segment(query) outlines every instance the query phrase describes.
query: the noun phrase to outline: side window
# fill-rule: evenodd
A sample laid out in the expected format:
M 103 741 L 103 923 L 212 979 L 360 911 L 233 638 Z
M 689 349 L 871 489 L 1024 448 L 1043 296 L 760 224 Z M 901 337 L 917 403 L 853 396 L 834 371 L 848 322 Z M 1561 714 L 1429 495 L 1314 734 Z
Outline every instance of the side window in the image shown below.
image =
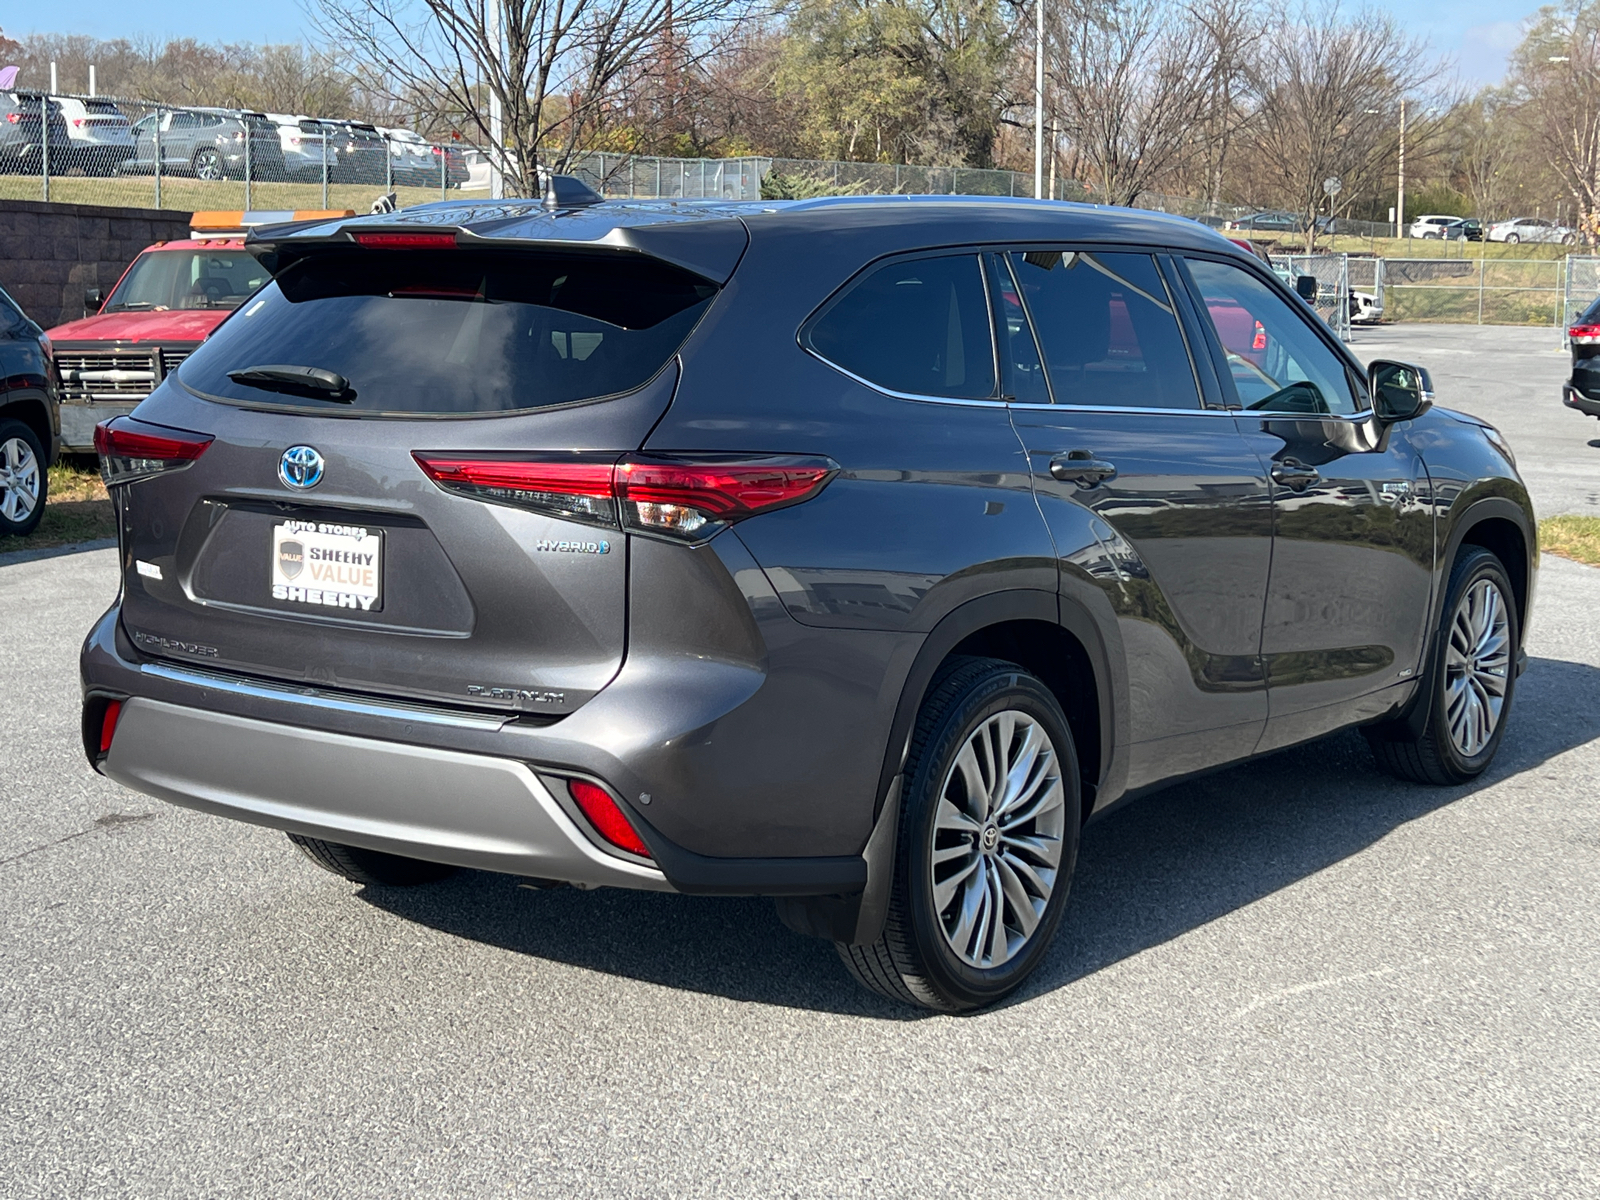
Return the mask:
M 1233 264 L 1190 258 L 1187 263 L 1227 358 L 1231 379 L 1241 405 L 1248 410 L 1310 414 L 1352 415 L 1360 410 L 1343 361 L 1316 333 L 1302 314 L 1254 275 Z
M 1051 399 L 1034 336 L 1021 301 L 1020 294 L 1003 255 L 990 253 L 984 256 L 985 270 L 989 280 L 996 325 L 1001 373 L 1001 390 L 1003 396 L 1024 404 L 1049 404 Z
M 995 396 L 994 358 L 988 306 L 977 255 L 955 255 L 893 262 L 869 272 L 828 305 L 803 332 L 803 342 L 828 362 L 881 387 L 895 392 L 964 399 L 989 399 Z
M 23 337 L 27 331 L 28 322 L 22 311 L 5 292 L 0 291 L 0 336 L 9 337 Z
M 1010 260 L 1036 331 L 1056 403 L 1114 407 L 1195 409 L 1201 406 L 1190 356 L 1165 285 L 1152 256 L 1132 253 L 1093 253 L 1052 250 L 1010 254 Z

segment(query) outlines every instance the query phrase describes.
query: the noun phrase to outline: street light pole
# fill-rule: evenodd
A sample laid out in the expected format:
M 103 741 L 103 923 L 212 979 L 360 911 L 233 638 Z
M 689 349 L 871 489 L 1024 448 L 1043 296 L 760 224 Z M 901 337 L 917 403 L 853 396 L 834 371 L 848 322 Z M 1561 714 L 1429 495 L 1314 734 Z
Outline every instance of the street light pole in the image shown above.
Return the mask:
M 1043 0 L 1035 0 L 1036 16 L 1034 145 L 1034 198 L 1043 198 L 1044 90 L 1044 25 Z
M 504 60 L 501 35 L 502 16 L 500 0 L 489 0 L 488 22 L 493 62 L 491 70 L 489 106 L 490 160 L 490 198 L 496 200 L 504 199 L 504 177 L 501 168 L 501 155 L 504 139 L 502 102 L 497 83 Z
M 1404 227 L 1405 170 L 1406 102 L 1403 97 L 1400 103 L 1400 114 L 1396 222 L 1396 237 L 1401 238 Z

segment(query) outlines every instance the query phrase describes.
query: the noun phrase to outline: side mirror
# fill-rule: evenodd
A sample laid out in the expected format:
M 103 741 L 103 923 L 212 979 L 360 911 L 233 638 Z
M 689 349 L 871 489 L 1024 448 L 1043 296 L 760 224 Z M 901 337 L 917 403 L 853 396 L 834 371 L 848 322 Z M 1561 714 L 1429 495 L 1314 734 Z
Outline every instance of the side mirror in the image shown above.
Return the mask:
M 1319 291 L 1319 281 L 1315 276 L 1307 275 L 1298 275 L 1295 280 L 1295 291 L 1302 299 L 1311 304 L 1315 304 Z
M 97 315 L 104 303 L 102 289 L 98 287 L 85 288 L 84 297 L 84 304 L 86 315 Z
M 1376 360 L 1368 366 L 1368 380 L 1376 414 L 1380 420 L 1390 423 L 1411 419 L 1421 414 L 1432 404 L 1434 394 L 1430 375 L 1424 368 L 1411 364 L 1387 360 Z

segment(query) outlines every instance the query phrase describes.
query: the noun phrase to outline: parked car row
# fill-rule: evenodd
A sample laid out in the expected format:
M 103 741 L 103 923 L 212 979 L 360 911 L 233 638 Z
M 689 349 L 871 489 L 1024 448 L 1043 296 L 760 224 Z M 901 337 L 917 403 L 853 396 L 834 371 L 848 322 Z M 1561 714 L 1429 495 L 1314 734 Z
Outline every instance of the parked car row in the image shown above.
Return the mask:
M 319 182 L 369 184 L 376 186 L 460 187 L 468 178 L 466 159 L 461 150 L 433 145 L 412 130 L 379 127 L 363 122 L 215 108 L 158 109 L 132 121 L 112 99 L 54 96 L 48 98 L 48 139 L 41 133 L 41 94 L 36 92 L 0 92 L 0 172 L 39 173 L 43 168 L 46 141 L 51 169 L 57 173 L 79 172 L 92 176 L 149 175 L 157 171 L 211 181 L 251 179 L 260 182 Z

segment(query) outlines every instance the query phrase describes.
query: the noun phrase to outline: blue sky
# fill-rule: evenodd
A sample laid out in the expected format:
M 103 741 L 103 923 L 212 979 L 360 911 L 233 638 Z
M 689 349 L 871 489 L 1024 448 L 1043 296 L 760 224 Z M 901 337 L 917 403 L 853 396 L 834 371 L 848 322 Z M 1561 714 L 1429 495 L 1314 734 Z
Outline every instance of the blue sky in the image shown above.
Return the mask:
M 0 24 L 11 34 L 45 31 L 88 34 L 106 38 L 139 34 L 191 36 L 204 41 L 298 41 L 306 37 L 310 26 L 299 0 L 251 0 L 246 4 L 218 5 L 212 0 L 77 0 L 61 9 L 17 4 Z M 1522 19 L 1537 10 L 1537 0 L 1457 0 L 1449 5 L 1436 0 L 1380 0 L 1374 5 L 1393 13 L 1413 34 L 1425 36 L 1436 51 L 1454 58 L 1462 82 L 1472 85 L 1499 82 L 1509 50 L 1516 44 Z

